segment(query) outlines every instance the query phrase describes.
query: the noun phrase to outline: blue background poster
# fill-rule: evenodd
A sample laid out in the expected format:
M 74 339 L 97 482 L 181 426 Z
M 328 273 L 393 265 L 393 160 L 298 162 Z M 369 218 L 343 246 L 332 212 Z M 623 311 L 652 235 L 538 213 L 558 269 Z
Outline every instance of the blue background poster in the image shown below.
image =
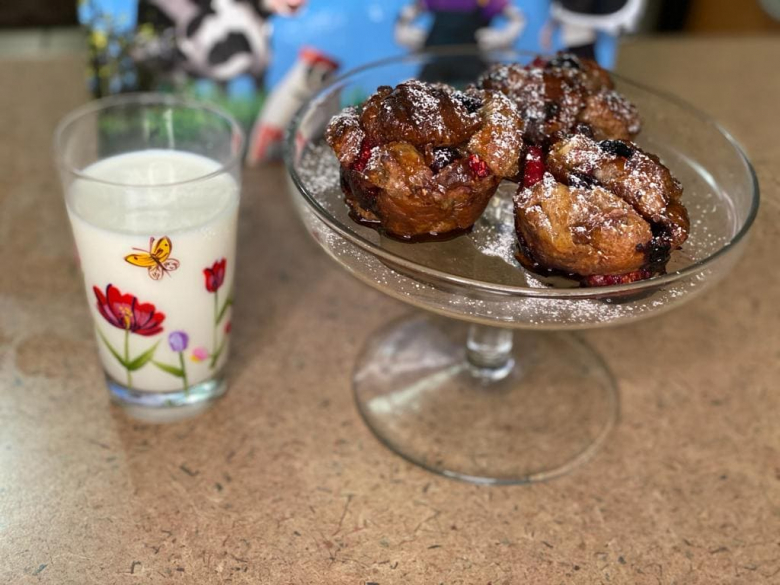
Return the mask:
M 249 163 L 276 158 L 283 130 L 302 101 L 337 74 L 375 60 L 446 42 L 477 42 L 482 49 L 516 49 L 548 53 L 565 47 L 577 30 L 591 53 L 607 68 L 615 62 L 616 38 L 603 32 L 564 25 L 551 19 L 551 0 L 79 0 L 79 18 L 89 28 L 89 85 L 95 97 L 129 91 L 173 91 L 211 101 L 231 111 L 250 133 Z
M 394 24 L 404 7 L 410 4 L 410 0 L 309 0 L 308 6 L 299 18 L 280 18 L 274 22 L 273 42 L 276 55 L 269 70 L 269 82 L 274 85 L 294 62 L 302 39 L 340 60 L 343 70 L 351 69 L 361 64 L 404 52 L 406 48 L 398 44 L 394 38 Z M 540 46 L 540 35 L 543 27 L 548 20 L 550 4 L 548 0 L 522 0 L 512 2 L 522 13 L 526 21 L 523 32 L 514 44 L 515 48 L 536 52 L 547 52 Z M 608 68 L 614 64 L 616 42 L 614 38 L 605 34 L 598 34 L 597 56 L 600 63 Z M 564 48 L 562 35 L 559 29 L 553 37 L 553 50 Z M 489 25 L 498 29 L 507 26 L 505 17 L 499 16 Z M 420 26 L 431 28 L 432 14 L 422 15 Z

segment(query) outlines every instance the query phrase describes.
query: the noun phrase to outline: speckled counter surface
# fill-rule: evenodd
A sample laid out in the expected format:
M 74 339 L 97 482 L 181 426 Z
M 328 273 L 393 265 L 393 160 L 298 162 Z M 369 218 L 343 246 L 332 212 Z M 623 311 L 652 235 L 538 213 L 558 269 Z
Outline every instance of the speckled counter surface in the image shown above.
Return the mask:
M 673 313 L 633 325 L 587 333 L 617 375 L 622 393 L 622 421 L 596 459 L 569 475 L 545 484 L 504 488 L 477 487 L 444 479 L 407 464 L 378 443 L 359 419 L 349 389 L 351 367 L 362 344 L 375 328 L 409 309 L 352 279 L 311 243 L 294 215 L 278 167 L 247 173 L 241 223 L 231 393 L 204 416 L 171 426 L 148 426 L 131 421 L 108 402 L 57 179 L 50 160 L 50 135 L 57 119 L 85 99 L 80 60 L 0 62 L 0 583 L 85 584 L 215 583 L 348 584 L 515 584 L 604 583 L 651 584 L 780 583 L 780 272 L 776 253 L 780 234 L 780 116 L 778 112 L 780 39 L 639 40 L 624 47 L 620 71 L 681 96 L 717 118 L 745 145 L 762 185 L 762 207 L 744 262 L 718 287 Z

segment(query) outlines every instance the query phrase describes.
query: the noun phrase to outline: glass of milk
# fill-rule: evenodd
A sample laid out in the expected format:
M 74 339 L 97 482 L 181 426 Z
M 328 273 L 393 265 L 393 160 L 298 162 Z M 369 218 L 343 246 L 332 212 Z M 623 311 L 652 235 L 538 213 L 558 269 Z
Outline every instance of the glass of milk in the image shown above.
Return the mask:
M 240 191 L 240 161 L 245 137 L 234 118 L 212 106 L 163 94 L 130 94 L 95 101 L 71 113 L 60 123 L 55 136 L 55 152 L 96 334 L 97 344 L 111 397 L 136 417 L 161 421 L 179 418 L 199 411 L 225 392 L 224 368 L 229 351 L 234 294 L 233 284 L 236 265 L 236 238 Z

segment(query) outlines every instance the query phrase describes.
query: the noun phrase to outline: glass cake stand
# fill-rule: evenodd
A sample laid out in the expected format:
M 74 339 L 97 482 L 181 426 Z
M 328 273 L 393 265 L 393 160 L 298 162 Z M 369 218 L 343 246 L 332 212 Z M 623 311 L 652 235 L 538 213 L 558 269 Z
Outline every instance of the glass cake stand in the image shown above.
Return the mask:
M 312 98 L 299 112 L 288 131 L 286 161 L 298 211 L 312 237 L 335 260 L 358 279 L 399 300 L 427 311 L 392 322 L 371 336 L 356 363 L 352 379 L 357 405 L 369 428 L 393 451 L 428 470 L 477 483 L 510 484 L 544 480 L 562 474 L 585 461 L 602 445 L 618 418 L 619 400 L 615 379 L 601 356 L 571 331 L 627 323 L 674 309 L 715 284 L 739 259 L 759 205 L 758 184 L 750 163 L 734 139 L 714 121 L 682 101 L 616 76 L 616 87 L 638 106 L 644 125 L 637 143 L 660 157 L 685 187 L 684 201 L 691 215 L 691 234 L 683 249 L 674 253 L 667 274 L 633 284 L 583 289 L 566 280 L 545 280 L 522 269 L 514 258 L 513 183 L 504 183 L 471 233 L 446 242 L 410 244 L 390 239 L 350 220 L 339 184 L 339 165 L 322 138 L 329 119 L 345 106 L 361 102 L 380 85 L 393 85 L 415 76 L 462 86 L 472 80 L 457 79 L 458 63 L 478 56 L 470 50 L 433 51 L 381 61 L 347 73 Z M 534 55 L 510 52 L 479 56 L 485 62 L 529 62 Z

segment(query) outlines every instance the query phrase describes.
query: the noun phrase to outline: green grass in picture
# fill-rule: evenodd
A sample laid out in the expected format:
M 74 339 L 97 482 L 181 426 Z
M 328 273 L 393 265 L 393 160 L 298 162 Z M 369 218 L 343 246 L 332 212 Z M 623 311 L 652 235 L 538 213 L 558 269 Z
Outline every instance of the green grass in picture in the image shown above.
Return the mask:
M 137 116 L 137 111 L 130 109 L 124 111 L 120 109 L 104 113 L 99 118 L 100 145 L 101 157 L 138 148 L 169 148 L 178 146 L 197 152 L 200 146 L 204 146 L 203 139 L 211 134 L 222 134 L 226 128 L 226 123 L 198 110 L 171 110 L 165 107 L 147 109 L 143 117 Z M 251 97 L 239 99 L 231 99 L 218 87 L 205 95 L 203 91 L 196 92 L 193 84 L 189 83 L 184 89 L 182 94 L 197 101 L 211 104 L 232 114 L 243 128 L 249 133 L 265 100 L 265 91 Z
M 263 106 L 266 96 L 265 90 L 259 90 L 253 96 L 240 98 L 234 97 L 229 97 L 222 89 L 215 85 L 210 92 L 206 93 L 196 90 L 195 83 L 189 82 L 184 89 L 184 94 L 189 97 L 210 103 L 232 114 L 247 133 L 252 127 L 257 117 Z
M 363 104 L 368 98 L 369 94 L 361 88 L 356 87 L 342 95 L 341 102 L 342 107 L 359 106 Z

